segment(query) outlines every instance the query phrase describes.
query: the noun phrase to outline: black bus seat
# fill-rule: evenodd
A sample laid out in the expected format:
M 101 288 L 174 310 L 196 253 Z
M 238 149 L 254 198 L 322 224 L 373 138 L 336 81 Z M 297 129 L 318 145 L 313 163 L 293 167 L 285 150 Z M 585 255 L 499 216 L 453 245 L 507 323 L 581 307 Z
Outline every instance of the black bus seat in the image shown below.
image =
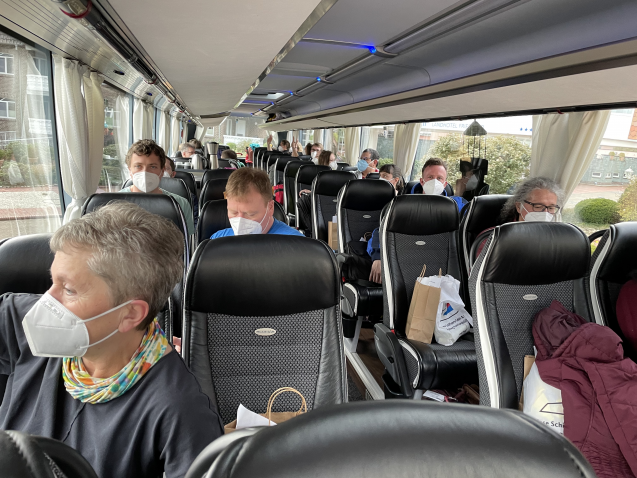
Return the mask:
M 67 478 L 98 478 L 91 465 L 79 452 L 60 441 L 45 437 L 30 435 L 17 431 L 0 431 L 0 468 L 3 478 L 52 478 L 56 477 Z
M 286 167 L 288 163 L 295 161 L 302 161 L 295 157 L 289 156 L 285 156 L 281 157 L 278 157 L 275 163 L 274 168 L 274 181 L 271 186 L 275 186 L 283 183 L 284 179 L 284 172 Z
M 236 170 L 234 169 L 212 169 L 205 171 L 202 177 L 201 185 L 202 190 L 208 180 L 213 179 L 228 179 L 231 174 Z
M 401 393 L 407 397 L 416 396 L 428 389 L 461 387 L 464 383 L 474 383 L 478 379 L 475 350 L 472 334 L 467 333 L 451 346 L 438 345 L 433 338 L 430 345 L 406 338 L 406 323 L 415 283 L 424 265 L 426 265 L 426 276 L 437 275 L 440 270 L 443 275 L 448 274 L 461 281 L 460 266 L 457 254 L 456 236 L 459 222 L 458 209 L 454 201 L 443 196 L 419 195 L 403 195 L 395 198 L 390 204 L 381 222 L 380 232 L 383 298 L 384 306 L 383 323 L 375 325 L 375 335 L 379 357 L 388 372 L 384 377 L 387 388 L 395 390 L 398 384 Z M 461 291 L 467 286 L 461 282 Z
M 182 179 L 162 177 L 160 180 L 160 184 L 159 187 L 164 190 L 179 196 L 187 200 L 190 205 L 194 215 L 195 210 L 193 206 L 193 201 L 190 190 L 186 184 Z M 132 179 L 128 179 L 123 185 L 122 189 L 127 188 L 132 186 Z
M 538 424 L 534 419 L 519 412 L 455 404 L 419 403 L 401 400 L 386 400 L 351 403 L 307 413 L 276 426 L 240 430 L 220 438 L 204 449 L 186 474 L 186 478 L 224 478 L 232 476 L 268 478 L 283 477 L 305 478 L 393 477 L 416 477 L 439 478 L 470 476 L 474 478 L 508 477 L 525 478 L 553 477 L 570 478 L 596 478 L 595 472 L 580 451 L 567 439 Z
M 495 227 L 472 269 L 469 281 L 479 373 L 480 404 L 497 408 L 518 409 L 523 379 L 523 364 L 525 355 L 533 355 L 532 323 L 537 313 L 550 305 L 553 300 L 558 300 L 567 309 L 590 321 L 594 318 L 585 282 L 589 273 L 590 245 L 585 234 L 575 226 L 563 223 L 525 222 L 514 222 Z
M 82 215 L 92 212 L 113 201 L 125 201 L 134 203 L 147 211 L 170 220 L 184 236 L 184 278 L 188 269 L 190 254 L 190 245 L 186 223 L 182 211 L 175 199 L 167 195 L 161 194 L 119 193 L 92 194 L 86 201 L 82 209 Z M 172 341 L 173 336 L 181 336 L 181 311 L 183 284 L 183 278 L 174 288 L 167 304 L 158 315 L 158 319 L 169 341 Z
M 305 164 L 302 164 L 299 168 L 294 182 L 295 186 L 294 194 L 295 198 L 295 215 L 297 228 L 302 231 L 307 235 L 311 235 L 312 224 L 309 220 L 307 225 L 303 219 L 303 215 L 299 213 L 298 203 L 299 199 L 299 193 L 303 190 L 311 190 L 313 181 L 319 172 L 332 170 L 329 166 L 319 166 L 309 162 Z M 311 210 L 311 205 L 309 209 Z
M 198 196 L 197 191 L 196 181 L 193 174 L 189 172 L 185 171 L 175 171 L 175 179 L 181 179 L 186 185 L 189 191 L 196 197 Z
M 225 424 L 235 419 L 239 403 L 257 413 L 265 412 L 269 396 L 280 387 L 292 387 L 303 393 L 309 410 L 347 401 L 346 375 L 339 304 L 340 290 L 335 257 L 324 243 L 297 236 L 269 235 L 259 236 L 249 235 L 205 240 L 198 247 L 188 274 L 184 298 L 185 335 L 182 342 L 184 360 L 201 385 L 202 389 L 216 405 Z M 299 409 L 297 395 L 288 394 L 275 403 L 274 411 Z M 246 291 L 250 291 L 250 300 L 246 300 Z
M 359 240 L 367 236 L 371 237 L 371 233 L 380 226 L 380 217 L 382 209 L 395 198 L 395 190 L 391 184 L 385 181 L 368 181 L 362 180 L 350 180 L 340 191 L 337 200 L 337 205 L 339 248 L 337 260 L 347 268 L 349 263 L 367 263 L 371 266 L 372 262 L 367 252 L 367 242 Z M 356 329 L 360 330 L 364 317 L 368 316 L 381 317 L 383 308 L 382 295 L 382 285 L 369 282 L 369 271 L 365 270 L 365 277 L 344 277 L 343 290 L 343 328 L 345 337 L 350 339 L 356 336 Z M 352 346 L 352 351 L 356 350 L 355 342 Z M 357 258 L 361 255 L 363 260 Z
M 634 250 L 637 245 L 637 222 L 632 221 L 610 225 L 600 241 L 591 260 L 591 269 L 589 287 L 595 321 L 599 324 L 608 326 L 622 338 L 625 355 L 634 360 L 637 360 L 637 351 L 622 331 L 619 325 L 616 312 L 616 305 L 620 291 L 624 284 L 630 280 L 637 269 L 637 255 Z
M 328 241 L 328 224 L 336 214 L 337 210 L 337 198 L 340 190 L 348 181 L 355 180 L 355 176 L 349 172 L 341 171 L 335 171 L 331 170 L 319 172 L 314 179 L 311 189 L 312 207 L 312 238 L 324 241 Z
M 228 180 L 229 179 L 223 178 L 219 178 L 217 179 L 211 179 L 207 181 L 202 188 L 200 198 L 201 205 L 211 200 L 225 199 L 224 194 Z
M 308 163 L 306 161 L 298 160 L 293 160 L 286 163 L 283 174 L 284 208 L 287 218 L 287 223 L 293 227 L 296 225 L 296 221 L 295 210 L 297 198 L 295 194 L 295 181 L 299 168 L 303 165 Z

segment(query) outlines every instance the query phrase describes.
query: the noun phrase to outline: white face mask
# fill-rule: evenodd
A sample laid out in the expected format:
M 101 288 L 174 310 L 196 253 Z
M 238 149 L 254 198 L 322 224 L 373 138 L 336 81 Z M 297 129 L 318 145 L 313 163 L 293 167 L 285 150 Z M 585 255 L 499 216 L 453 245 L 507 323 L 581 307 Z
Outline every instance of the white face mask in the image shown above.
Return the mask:
M 329 163 L 329 165 L 332 170 L 336 170 L 338 166 L 337 167 L 337 162 L 336 160 L 334 161 Z
M 279 146 L 278 149 L 279 152 L 283 152 L 284 150 L 283 146 Z
M 311 158 L 313 159 L 318 158 L 318 151 L 312 151 L 311 154 Z
M 89 335 L 85 323 L 106 315 L 132 302 L 132 300 L 111 309 L 94 317 L 84 320 L 80 319 L 47 292 L 34 305 L 25 316 L 22 323 L 29 347 L 34 356 L 45 357 L 82 357 L 88 348 L 106 340 L 118 332 L 118 329 L 99 341 L 89 345 Z
M 444 190 L 444 184 L 436 179 L 432 179 L 425 182 L 423 186 L 423 193 L 427 195 L 441 195 Z
M 146 172 L 136 172 L 132 177 L 133 185 L 141 191 L 146 193 L 154 191 L 159 186 L 160 182 L 160 178 L 157 174 Z
M 163 177 L 170 178 L 171 176 L 169 175 L 171 174 L 166 171 L 163 172 Z
M 476 188 L 478 184 L 478 180 L 477 176 L 474 175 L 467 181 L 466 186 L 466 190 L 472 190 Z
M 546 211 L 542 212 L 537 212 L 533 211 L 529 212 L 523 204 L 522 207 L 527 213 L 523 220 L 526 222 L 554 222 L 554 215 Z
M 261 234 L 263 229 L 262 226 L 263 221 L 268 217 L 266 209 L 266 213 L 261 221 L 259 222 L 249 219 L 241 217 L 234 217 L 229 220 L 235 236 L 243 235 L 256 234 Z

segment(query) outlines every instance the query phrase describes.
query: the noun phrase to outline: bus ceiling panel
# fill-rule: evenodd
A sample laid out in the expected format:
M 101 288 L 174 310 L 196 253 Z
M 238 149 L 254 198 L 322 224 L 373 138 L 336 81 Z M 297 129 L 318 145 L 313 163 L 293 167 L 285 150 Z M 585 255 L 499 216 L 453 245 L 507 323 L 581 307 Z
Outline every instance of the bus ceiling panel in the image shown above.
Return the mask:
M 524 114 L 551 112 L 572 107 L 587 107 L 594 108 L 598 105 L 637 104 L 637 97 L 635 93 L 634 80 L 637 74 L 637 65 L 631 65 L 542 80 L 486 89 L 479 89 L 449 96 L 441 96 L 414 102 L 376 108 L 359 108 L 350 113 L 337 114 L 318 116 L 297 121 L 291 120 L 271 125 L 271 127 L 294 128 L 296 123 L 313 124 L 312 120 L 333 123 L 340 126 L 352 126 L 378 124 L 393 124 L 405 122 L 457 119 L 461 117 Z
M 329 44 L 325 43 L 307 42 L 302 40 L 290 51 L 276 69 L 290 69 L 286 66 L 290 63 L 307 64 L 315 65 L 327 72 L 353 60 L 361 55 L 369 51 L 367 47 L 360 45 L 347 46 L 339 43 Z
M 327 87 L 316 91 L 306 96 L 295 99 L 293 103 L 281 107 L 281 110 L 289 110 L 293 115 L 306 114 L 324 110 L 344 104 L 351 104 L 354 102 L 351 94 L 346 91 L 341 91 Z
M 60 55 L 78 60 L 104 75 L 106 80 L 113 85 L 149 101 L 161 96 L 161 92 L 154 86 L 147 84 L 140 73 L 90 30 L 77 21 L 68 17 L 60 10 L 59 5 L 49 0 L 31 0 L 27 2 L 20 0 L 0 0 L 0 24 L 10 30 Z M 152 97 L 146 94 L 152 92 Z
M 315 81 L 316 76 L 292 76 L 286 75 L 270 74 L 259 84 L 259 92 L 286 92 L 298 90 Z
M 475 0 L 402 0 L 398 1 L 386 0 L 339 0 L 333 8 L 307 33 L 306 38 L 327 39 L 362 44 L 372 46 L 381 45 L 402 32 L 411 29 L 415 24 L 427 21 L 454 7 L 474 1 Z
M 205 114 L 231 110 L 254 85 L 255 79 L 277 63 L 320 17 L 315 13 L 330 8 L 335 0 L 271 0 L 267 5 L 267 11 L 276 13 L 271 21 L 265 13 L 263 0 L 242 0 L 240 7 L 235 0 L 192 0 L 186 4 L 175 0 L 110 0 L 111 5 L 157 66 L 195 114 Z M 236 35 L 221 31 L 222 25 L 234 25 L 239 29 Z M 241 27 L 251 25 L 250 34 L 241 33 Z M 276 17 L 279 12 L 284 12 L 284 18 L 279 22 Z
M 625 40 L 637 37 L 637 1 L 613 0 L 601 2 L 594 0 L 533 0 L 479 22 L 470 25 L 449 35 L 443 36 L 388 61 L 390 64 L 406 66 L 425 67 L 430 74 L 432 84 L 513 65 Z

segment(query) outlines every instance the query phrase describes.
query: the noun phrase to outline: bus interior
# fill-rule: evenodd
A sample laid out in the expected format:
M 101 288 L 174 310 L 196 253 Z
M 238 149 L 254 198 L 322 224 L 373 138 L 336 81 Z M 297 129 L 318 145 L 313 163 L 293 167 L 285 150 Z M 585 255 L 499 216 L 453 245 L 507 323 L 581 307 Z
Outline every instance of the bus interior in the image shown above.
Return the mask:
M 44 294 L 51 286 L 51 236 L 59 229 L 119 199 L 169 219 L 183 235 L 183 274 L 156 320 L 220 415 L 227 434 L 202 447 L 185 477 L 265 476 L 637 476 L 637 415 L 615 413 L 622 402 L 637 411 L 637 321 L 637 292 L 626 292 L 637 279 L 637 8 L 635 0 L 276 0 L 270 3 L 256 0 L 0 0 L 0 294 Z M 583 372 L 595 393 L 586 394 L 565 375 L 548 387 L 548 365 L 540 365 L 539 337 L 558 322 L 599 327 L 592 337 L 616 336 L 622 373 L 601 367 Z M 227 239 L 219 231 L 240 235 L 230 217 L 226 185 L 244 167 L 267 174 L 272 192 L 270 215 L 303 239 L 273 234 Z M 169 198 L 139 193 L 128 162 L 129 149 L 140 140 L 152 140 L 168 157 L 159 185 Z M 259 414 L 274 410 L 267 400 L 285 386 L 302 397 L 286 399 L 277 412 L 308 411 L 275 427 L 257 426 L 229 432 L 240 404 Z M 38 441 L 62 476 L 95 476 L 91 460 Z M 607 427 L 608 457 L 572 430 L 592 416 Z M 538 379 L 546 404 L 535 416 L 528 412 L 527 378 Z M 0 425 L 9 413 L 13 370 L 0 375 Z M 21 476 L 9 449 L 1 436 L 0 476 Z M 573 401 L 585 395 L 598 412 L 580 415 Z M 533 191 L 549 191 L 556 199 L 549 204 L 533 202 Z M 599 391 L 594 380 L 632 392 Z M 427 168 L 445 169 L 440 177 L 427 176 Z M 540 330 L 543 313 L 554 319 Z M 250 341 L 239 336 L 250 328 Z

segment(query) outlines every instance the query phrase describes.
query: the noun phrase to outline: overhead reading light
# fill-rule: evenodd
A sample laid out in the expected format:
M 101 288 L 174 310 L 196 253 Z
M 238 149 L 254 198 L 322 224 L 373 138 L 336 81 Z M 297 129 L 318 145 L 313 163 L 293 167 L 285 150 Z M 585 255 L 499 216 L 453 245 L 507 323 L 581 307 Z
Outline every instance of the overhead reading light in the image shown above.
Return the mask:
M 149 96 L 153 96 L 153 94 L 154 93 L 150 92 L 145 93 Z
M 119 75 L 124 76 L 125 74 L 125 72 L 121 70 L 113 70 L 113 72 Z

